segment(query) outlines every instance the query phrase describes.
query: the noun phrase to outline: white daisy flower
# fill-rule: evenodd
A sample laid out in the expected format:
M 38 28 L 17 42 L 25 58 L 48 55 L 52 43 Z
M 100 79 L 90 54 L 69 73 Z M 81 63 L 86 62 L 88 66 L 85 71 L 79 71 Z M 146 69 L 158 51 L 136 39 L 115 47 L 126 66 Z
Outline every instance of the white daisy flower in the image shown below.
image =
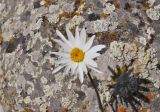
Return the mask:
M 70 28 L 66 27 L 66 32 L 68 37 L 68 41 L 60 31 L 56 30 L 57 35 L 62 39 L 60 40 L 55 39 L 55 42 L 59 44 L 61 47 L 60 51 L 58 52 L 51 52 L 54 54 L 59 56 L 59 60 L 58 58 L 57 63 L 59 66 L 52 72 L 54 73 L 58 72 L 60 69 L 65 68 L 65 72 L 68 74 L 69 73 L 74 74 L 78 74 L 80 82 L 83 83 L 84 78 L 84 74 L 87 74 L 88 70 L 87 70 L 88 68 L 93 70 L 97 72 L 101 72 L 95 68 L 97 68 L 97 63 L 93 60 L 101 54 L 97 53 L 99 51 L 103 48 L 105 48 L 105 45 L 97 45 L 93 47 L 92 48 L 93 41 L 95 38 L 94 34 L 86 43 L 86 30 L 83 28 L 80 33 L 78 27 L 76 27 L 75 36 L 75 38 L 69 29 Z

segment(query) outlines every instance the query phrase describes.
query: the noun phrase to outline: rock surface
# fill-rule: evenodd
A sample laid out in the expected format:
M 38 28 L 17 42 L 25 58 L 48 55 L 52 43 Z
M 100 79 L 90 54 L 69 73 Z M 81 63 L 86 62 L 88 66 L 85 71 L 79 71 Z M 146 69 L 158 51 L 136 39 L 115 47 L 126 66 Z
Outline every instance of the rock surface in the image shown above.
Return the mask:
M 157 91 L 160 87 L 160 70 L 159 66 L 160 60 L 159 54 L 160 46 L 159 38 L 160 4 L 159 0 L 0 0 L 0 112 L 100 112 L 95 91 L 86 74 L 83 85 L 80 83 L 76 75 L 66 75 L 61 71 L 55 74 L 51 74 L 55 68 L 55 62 L 58 58 L 53 55 L 49 55 L 51 51 L 57 51 L 58 47 L 54 40 L 57 39 L 56 29 L 60 30 L 64 35 L 66 25 L 73 33 L 77 25 L 80 28 L 86 28 L 88 39 L 93 35 L 97 35 L 94 44 L 102 43 L 108 46 L 101 52 L 101 56 L 97 58 L 98 68 L 104 73 L 100 74 L 93 71 L 91 73 L 97 85 L 102 102 L 107 112 L 113 112 L 108 104 L 111 93 L 108 88 L 108 85 L 113 84 L 111 77 L 111 73 L 107 67 L 110 66 L 114 68 L 118 65 L 127 65 L 131 68 L 134 68 L 134 73 L 139 73 L 139 75 L 152 81 L 155 90 L 151 93 L 155 95 L 154 101 L 148 104 L 143 103 L 143 107 L 147 107 L 148 111 L 157 112 L 160 110 L 160 92 Z M 128 110 L 126 111 L 130 112 L 133 110 Z

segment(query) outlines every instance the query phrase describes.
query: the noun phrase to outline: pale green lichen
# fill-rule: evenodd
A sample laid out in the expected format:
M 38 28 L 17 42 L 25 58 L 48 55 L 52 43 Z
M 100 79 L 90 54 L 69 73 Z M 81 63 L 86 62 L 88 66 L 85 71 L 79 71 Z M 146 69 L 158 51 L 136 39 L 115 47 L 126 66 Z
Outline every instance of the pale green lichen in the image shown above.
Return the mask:
M 150 19 L 155 20 L 159 20 L 160 14 L 160 5 L 156 5 L 158 6 L 154 6 L 154 8 L 151 8 L 146 11 L 146 13 Z

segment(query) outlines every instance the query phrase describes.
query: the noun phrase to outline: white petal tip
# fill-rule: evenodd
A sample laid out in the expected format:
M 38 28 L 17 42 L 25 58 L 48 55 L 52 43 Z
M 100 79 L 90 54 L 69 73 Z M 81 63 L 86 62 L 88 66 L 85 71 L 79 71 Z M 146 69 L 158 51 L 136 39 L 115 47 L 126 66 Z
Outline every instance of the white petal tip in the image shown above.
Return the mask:
M 80 27 L 76 26 L 76 30 L 79 30 L 79 28 Z
M 102 74 L 104 72 L 99 71 L 98 73 Z
M 79 79 L 81 83 L 83 83 L 84 77 L 84 76 L 83 72 L 79 74 Z
M 89 69 L 90 67 L 90 69 L 95 71 L 96 72 L 102 74 L 100 73 L 104 73 L 102 72 L 96 68 L 92 67 L 93 66 L 88 66 Z
M 106 48 L 106 45 L 101 45 L 102 50 L 104 48 Z
M 50 55 L 58 53 L 56 52 L 52 52 L 50 51 L 49 53 Z
M 84 28 L 83 27 L 81 31 L 84 33 L 86 33 L 86 29 Z
M 57 28 L 56 33 L 59 37 L 62 37 L 62 34 L 61 33 Z
M 60 71 L 64 66 L 59 66 L 53 70 L 52 73 L 53 74 L 54 74 Z
M 82 83 L 84 82 L 80 80 L 81 85 Z
M 83 83 L 83 80 L 81 79 L 79 79 L 81 84 Z
M 56 30 L 57 35 L 59 31 L 60 30 Z
M 97 36 L 93 35 L 92 34 L 92 38 L 95 38 Z
M 57 29 L 56 28 L 56 33 L 59 32 L 61 32 Z
M 69 28 L 70 27 L 66 26 L 66 30 L 69 30 Z

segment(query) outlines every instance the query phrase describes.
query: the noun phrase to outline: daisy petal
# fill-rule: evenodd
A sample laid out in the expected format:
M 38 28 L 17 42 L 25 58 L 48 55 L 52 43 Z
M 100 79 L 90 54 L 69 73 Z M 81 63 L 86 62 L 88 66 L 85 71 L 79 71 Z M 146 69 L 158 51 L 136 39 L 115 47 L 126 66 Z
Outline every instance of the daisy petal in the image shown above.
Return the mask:
M 89 68 L 97 72 L 98 73 L 104 73 L 95 68 L 91 66 L 86 66 Z
M 84 45 L 86 41 L 86 30 L 83 28 L 80 33 L 80 38 L 82 42 L 82 45 Z
M 56 73 L 64 67 L 66 65 L 61 65 L 59 66 L 53 70 L 52 74 L 55 74 Z
M 72 63 L 71 66 L 72 70 L 71 68 L 71 74 L 74 74 L 78 66 L 78 64 L 76 63 Z
M 62 47 L 65 51 L 69 52 L 71 49 L 68 45 L 60 40 L 54 39 L 54 41 Z
M 105 45 L 97 45 L 93 47 L 86 53 L 89 54 L 93 54 L 99 51 L 104 48 L 105 48 Z
M 64 64 L 69 63 L 69 60 L 67 58 L 64 58 L 60 59 L 54 62 L 57 64 Z
M 78 42 L 79 40 L 79 30 L 78 25 L 76 28 L 75 37 Z
M 85 64 L 95 67 L 98 67 L 96 62 L 92 59 L 88 58 L 85 59 Z
M 100 53 L 86 53 L 86 56 L 91 58 L 92 59 L 96 58 L 96 57 L 100 56 Z
M 69 58 L 71 56 L 69 54 L 61 52 L 52 52 L 49 54 L 54 54 L 62 57 Z
M 93 35 L 85 45 L 83 49 L 85 52 L 89 50 L 93 43 L 93 41 L 95 37 L 95 35 Z
M 81 48 L 82 48 L 82 42 L 80 38 L 79 32 L 79 28 L 77 27 L 76 26 L 75 39 L 75 43 L 73 43 L 76 47 Z
M 66 29 L 67 36 L 69 40 L 70 42 L 71 40 L 71 43 L 75 41 L 73 34 L 71 32 L 67 26 Z
M 87 70 L 86 64 L 83 62 L 82 63 L 82 68 L 85 73 L 86 75 L 88 71 Z
M 56 30 L 57 35 L 67 44 L 68 44 L 68 47 L 69 45 L 72 49 L 72 45 L 71 44 L 64 36 L 59 30 Z
M 71 68 L 71 66 L 69 65 L 67 66 L 66 66 L 64 71 L 66 75 L 67 74 L 68 75 Z
M 83 83 L 84 77 L 83 70 L 81 64 L 79 64 L 78 68 L 79 76 L 78 74 L 80 82 Z

